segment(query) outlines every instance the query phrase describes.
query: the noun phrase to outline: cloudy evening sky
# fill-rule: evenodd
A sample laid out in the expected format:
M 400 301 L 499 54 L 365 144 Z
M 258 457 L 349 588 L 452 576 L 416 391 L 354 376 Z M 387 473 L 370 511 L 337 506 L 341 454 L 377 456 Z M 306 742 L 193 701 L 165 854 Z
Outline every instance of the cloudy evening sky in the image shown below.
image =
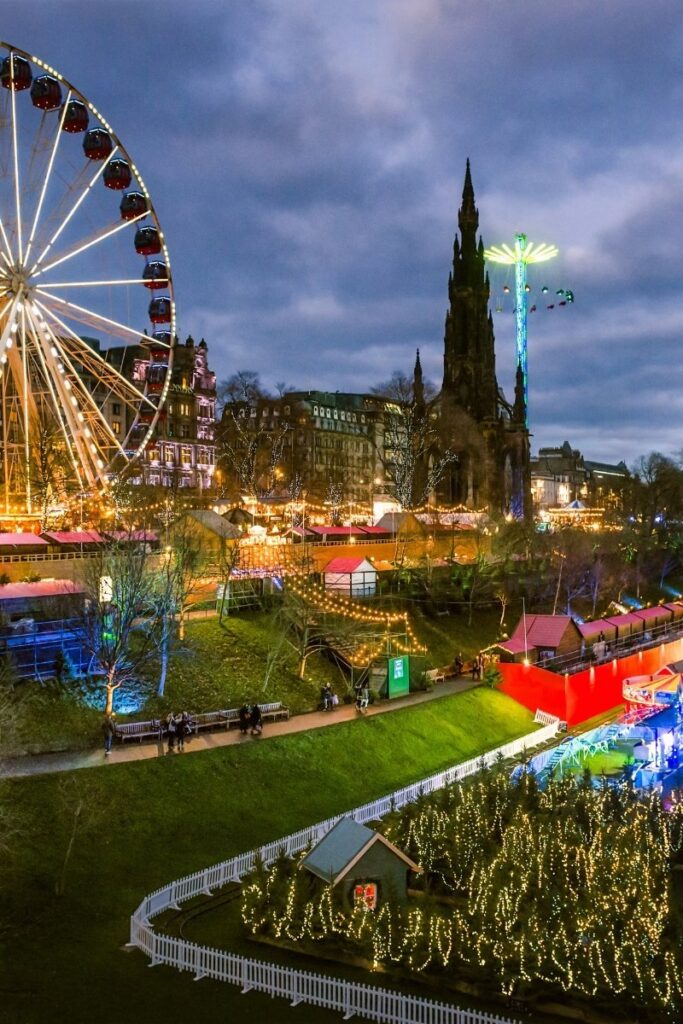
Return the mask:
M 567 0 L 562 4 L 539 0 L 209 0 L 158 4 L 3 0 L 0 37 L 56 66 L 104 113 L 139 166 L 153 197 L 171 252 L 181 335 L 205 336 L 219 379 L 239 369 L 257 369 L 268 386 L 282 380 L 300 388 L 365 390 L 398 369 L 410 370 L 419 346 L 426 376 L 441 382 L 447 281 L 466 159 L 469 155 L 485 245 L 511 240 L 515 230 L 559 246 L 562 257 L 533 282 L 573 288 L 576 305 L 530 317 L 530 396 L 533 448 L 568 440 L 590 458 L 628 461 L 655 448 L 669 454 L 681 450 L 679 423 L 683 417 L 683 130 L 683 7 L 679 0 Z M 514 327 L 511 311 L 495 316 L 498 379 L 509 395 L 513 383 Z

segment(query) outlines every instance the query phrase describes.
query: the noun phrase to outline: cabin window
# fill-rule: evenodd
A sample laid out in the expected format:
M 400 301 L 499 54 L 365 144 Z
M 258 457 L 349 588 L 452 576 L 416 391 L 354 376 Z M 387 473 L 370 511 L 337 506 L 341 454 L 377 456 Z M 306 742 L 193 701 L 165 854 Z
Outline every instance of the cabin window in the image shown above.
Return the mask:
M 354 886 L 354 905 L 362 905 L 372 910 L 376 910 L 377 904 L 378 887 L 377 883 L 372 882 L 368 883 L 359 883 Z

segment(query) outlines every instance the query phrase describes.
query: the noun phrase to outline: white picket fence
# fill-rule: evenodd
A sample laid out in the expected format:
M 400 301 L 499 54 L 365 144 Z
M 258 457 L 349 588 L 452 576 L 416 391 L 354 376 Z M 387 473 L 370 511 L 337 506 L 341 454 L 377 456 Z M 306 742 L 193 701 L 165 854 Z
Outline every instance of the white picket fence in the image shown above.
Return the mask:
M 476 758 L 459 764 L 381 798 L 272 842 L 170 883 L 146 897 L 131 916 L 129 945 L 137 947 L 151 958 L 151 966 L 163 964 L 194 973 L 195 980 L 207 977 L 239 985 L 243 993 L 253 990 L 287 998 L 293 1006 L 302 1002 L 339 1011 L 348 1019 L 353 1015 L 385 1024 L 516 1024 L 507 1018 L 478 1011 L 470 1011 L 432 1000 L 404 995 L 397 992 L 244 957 L 155 932 L 151 920 L 167 909 L 179 910 L 179 904 L 198 895 L 210 895 L 213 891 L 250 873 L 259 859 L 270 865 L 283 851 L 291 857 L 319 841 L 342 817 L 351 816 L 360 823 L 375 821 L 424 795 L 451 785 L 502 759 L 512 758 L 555 737 L 560 727 L 560 720 L 544 714 L 549 721 L 543 728 Z

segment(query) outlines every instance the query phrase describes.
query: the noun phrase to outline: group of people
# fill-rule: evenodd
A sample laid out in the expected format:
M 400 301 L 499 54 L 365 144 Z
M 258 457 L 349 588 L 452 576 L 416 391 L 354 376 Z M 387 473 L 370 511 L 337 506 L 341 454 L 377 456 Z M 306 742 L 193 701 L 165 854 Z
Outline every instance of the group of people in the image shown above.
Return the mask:
M 244 703 L 239 710 L 239 724 L 240 734 L 246 735 L 250 730 L 252 735 L 261 735 L 263 728 L 263 722 L 261 710 L 258 704 L 252 704 Z
M 484 656 L 481 652 L 473 658 L 469 670 L 471 673 L 473 682 L 482 680 L 484 670 L 486 666 Z M 465 670 L 465 664 L 461 653 L 458 653 L 453 660 L 453 670 L 456 677 L 463 675 Z
M 192 730 L 192 720 L 190 714 L 187 712 L 176 714 L 169 712 L 164 723 L 168 739 L 168 751 L 169 753 L 176 749 L 179 751 L 184 751 L 185 740 L 190 734 Z
M 327 683 L 321 688 L 320 694 L 321 698 L 321 710 L 328 711 L 338 706 L 339 702 L 338 696 L 332 689 L 331 684 Z

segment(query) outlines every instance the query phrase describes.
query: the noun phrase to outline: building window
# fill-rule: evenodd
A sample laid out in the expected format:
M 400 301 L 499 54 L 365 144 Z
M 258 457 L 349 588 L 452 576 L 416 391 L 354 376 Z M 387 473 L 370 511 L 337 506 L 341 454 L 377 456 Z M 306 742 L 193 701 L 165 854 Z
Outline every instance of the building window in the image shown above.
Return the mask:
M 376 883 L 360 883 L 355 885 L 353 893 L 354 897 L 354 905 L 359 906 L 364 906 L 371 910 L 375 910 L 377 906 L 378 887 Z
M 113 403 L 112 408 L 112 412 L 114 416 L 120 416 L 121 414 L 121 404 L 119 403 Z
M 115 436 L 119 436 L 121 432 L 121 422 L 115 419 L 112 423 L 112 430 Z

